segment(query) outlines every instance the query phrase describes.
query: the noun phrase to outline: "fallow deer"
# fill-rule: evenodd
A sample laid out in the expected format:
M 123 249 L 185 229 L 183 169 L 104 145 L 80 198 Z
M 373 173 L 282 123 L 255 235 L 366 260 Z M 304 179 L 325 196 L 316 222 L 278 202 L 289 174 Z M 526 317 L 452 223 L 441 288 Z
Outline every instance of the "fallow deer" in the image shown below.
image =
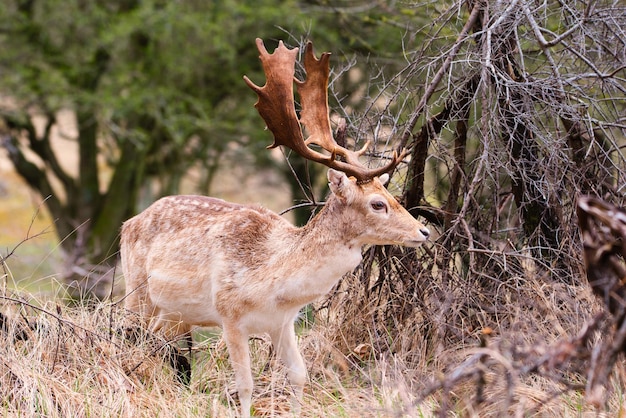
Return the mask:
M 354 152 L 338 145 L 332 135 L 328 107 L 329 53 L 324 53 L 318 61 L 309 42 L 304 55 L 306 82 L 295 79 L 295 65 L 298 49 L 287 49 L 281 41 L 273 54 L 268 53 L 261 39 L 256 40 L 267 81 L 265 86 L 259 87 L 244 76 L 245 81 L 259 96 L 255 106 L 274 136 L 273 147 L 284 145 L 306 158 L 329 166 L 328 179 L 331 193 L 323 209 L 304 227 L 296 227 L 276 214 L 259 206 L 235 204 L 214 198 L 198 196 L 174 196 L 162 198 L 138 215 L 124 223 L 121 235 L 121 257 L 126 284 L 126 308 L 145 317 L 150 330 L 163 332 L 169 339 L 187 333 L 194 326 L 221 326 L 234 371 L 242 416 L 249 417 L 253 387 L 248 344 L 249 334 L 268 333 L 278 356 L 285 365 L 299 407 L 307 374 L 305 364 L 297 347 L 294 322 L 301 308 L 329 292 L 344 274 L 353 270 L 362 260 L 362 247 L 366 245 L 401 245 L 413 247 L 428 239 L 429 230 L 408 213 L 384 187 L 390 173 L 404 156 L 395 154 L 389 163 L 377 169 L 369 169 L 358 160 L 368 146 Z M 299 120 L 295 112 L 293 82 L 298 86 L 302 107 Z M 314 143 L 329 154 L 308 147 Z M 301 124 L 305 126 L 309 134 L 305 141 Z

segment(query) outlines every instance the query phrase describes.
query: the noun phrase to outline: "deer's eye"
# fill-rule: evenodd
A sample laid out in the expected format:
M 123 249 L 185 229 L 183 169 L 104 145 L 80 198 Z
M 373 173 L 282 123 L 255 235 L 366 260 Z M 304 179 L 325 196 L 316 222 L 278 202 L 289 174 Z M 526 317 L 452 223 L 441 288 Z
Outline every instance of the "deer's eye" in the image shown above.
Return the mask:
M 371 206 L 375 211 L 382 212 L 382 211 L 386 212 L 387 210 L 387 206 L 385 202 L 381 200 L 375 200 L 371 202 Z

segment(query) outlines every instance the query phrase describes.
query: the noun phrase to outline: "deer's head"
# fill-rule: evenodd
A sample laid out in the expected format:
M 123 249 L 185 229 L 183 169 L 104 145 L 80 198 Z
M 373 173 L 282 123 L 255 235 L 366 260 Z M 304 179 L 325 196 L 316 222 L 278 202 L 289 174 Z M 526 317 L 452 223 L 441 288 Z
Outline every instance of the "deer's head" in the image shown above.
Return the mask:
M 389 177 L 386 173 L 365 183 L 360 183 L 353 177 L 348 177 L 343 173 L 330 168 L 328 174 L 329 186 L 334 196 L 335 202 L 328 202 L 346 213 L 342 216 L 344 222 L 348 222 L 356 230 L 354 234 L 359 236 L 359 244 L 386 245 L 400 245 L 414 247 L 427 240 L 431 232 L 421 223 L 414 218 L 389 192 L 385 187 Z

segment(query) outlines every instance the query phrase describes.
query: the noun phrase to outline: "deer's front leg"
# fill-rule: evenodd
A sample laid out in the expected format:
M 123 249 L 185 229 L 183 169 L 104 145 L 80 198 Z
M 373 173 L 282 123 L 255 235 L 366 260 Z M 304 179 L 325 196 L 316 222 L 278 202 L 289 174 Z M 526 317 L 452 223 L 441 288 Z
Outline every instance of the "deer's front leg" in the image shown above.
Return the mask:
M 250 361 L 250 355 L 248 341 L 248 335 L 244 332 L 235 324 L 223 323 L 223 337 L 227 345 L 231 363 L 235 373 L 235 382 L 238 393 L 241 409 L 241 416 L 245 418 L 250 417 L 250 413 L 253 384 Z
M 289 321 L 283 327 L 272 332 L 270 334 L 277 356 L 283 363 L 286 366 L 289 379 L 294 391 L 295 398 L 293 403 L 294 413 L 299 414 L 303 396 L 303 390 L 307 377 L 307 372 L 305 363 L 298 348 L 293 322 Z

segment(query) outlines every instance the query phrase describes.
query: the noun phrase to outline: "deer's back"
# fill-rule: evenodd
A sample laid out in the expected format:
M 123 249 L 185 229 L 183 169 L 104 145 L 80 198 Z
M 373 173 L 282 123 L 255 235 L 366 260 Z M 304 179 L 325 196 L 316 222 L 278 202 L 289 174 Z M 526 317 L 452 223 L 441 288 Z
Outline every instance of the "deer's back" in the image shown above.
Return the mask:
M 276 214 L 262 207 L 236 204 L 214 198 L 198 196 L 171 196 L 159 200 L 143 212 L 124 223 L 121 238 L 122 267 L 126 281 L 127 297 L 126 308 L 151 317 L 159 310 L 166 311 L 184 310 L 189 318 L 181 318 L 186 322 L 201 324 L 220 323 L 218 310 L 224 311 L 233 306 L 244 306 L 243 300 L 233 301 L 223 296 L 230 295 L 246 299 L 238 289 L 246 289 L 246 293 L 260 291 L 258 279 L 263 276 L 261 269 L 268 265 L 267 260 L 276 239 L 294 229 L 292 225 Z

